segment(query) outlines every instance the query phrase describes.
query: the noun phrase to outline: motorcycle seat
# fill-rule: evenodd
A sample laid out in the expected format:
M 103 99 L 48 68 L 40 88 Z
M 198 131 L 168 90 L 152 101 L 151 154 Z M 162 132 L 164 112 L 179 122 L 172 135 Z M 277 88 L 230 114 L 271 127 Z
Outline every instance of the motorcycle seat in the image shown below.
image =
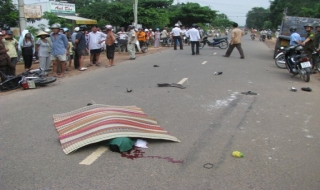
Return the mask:
M 227 40 L 228 38 L 229 37 L 225 37 L 221 38 L 214 38 L 214 41 Z

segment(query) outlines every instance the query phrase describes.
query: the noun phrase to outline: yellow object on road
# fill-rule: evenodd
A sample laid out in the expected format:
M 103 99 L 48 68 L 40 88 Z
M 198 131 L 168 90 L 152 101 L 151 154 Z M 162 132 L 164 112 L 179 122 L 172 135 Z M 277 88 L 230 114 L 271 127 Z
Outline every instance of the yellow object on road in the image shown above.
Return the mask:
M 233 151 L 232 154 L 233 157 L 240 158 L 244 157 L 244 154 L 239 151 Z

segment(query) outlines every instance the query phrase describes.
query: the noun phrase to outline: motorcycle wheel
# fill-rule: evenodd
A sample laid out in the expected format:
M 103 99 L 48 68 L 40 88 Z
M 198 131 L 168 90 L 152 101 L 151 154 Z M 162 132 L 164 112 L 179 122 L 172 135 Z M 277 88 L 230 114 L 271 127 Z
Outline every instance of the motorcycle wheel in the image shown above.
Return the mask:
M 228 46 L 228 42 L 224 41 L 220 43 L 219 46 L 220 49 L 226 49 Z
M 141 47 L 141 51 L 144 53 L 147 53 L 148 49 L 148 47 L 144 45 L 144 46 Z
M 310 73 L 311 72 L 307 71 L 306 72 L 302 77 L 305 82 L 309 82 L 310 80 Z
M 282 55 L 277 58 L 275 58 L 275 63 L 277 67 L 282 69 L 286 69 L 287 67 L 285 63 L 285 55 Z
M 38 86 L 44 86 L 48 84 L 52 83 L 56 81 L 56 77 L 46 77 L 42 78 L 34 79 L 35 85 Z
M 201 43 L 199 47 L 199 49 L 202 49 L 205 45 L 205 43 Z

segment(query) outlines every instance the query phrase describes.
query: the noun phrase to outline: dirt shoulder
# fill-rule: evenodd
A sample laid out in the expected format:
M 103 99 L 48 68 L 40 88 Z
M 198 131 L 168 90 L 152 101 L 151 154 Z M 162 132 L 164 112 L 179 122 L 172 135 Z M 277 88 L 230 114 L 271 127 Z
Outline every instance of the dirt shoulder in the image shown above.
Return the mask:
M 77 69 L 75 69 L 73 64 L 73 62 L 71 67 L 68 67 L 69 71 L 66 73 L 64 78 L 58 78 L 56 79 L 62 81 L 66 78 L 71 77 L 77 75 L 79 75 L 84 72 L 91 72 L 98 69 L 109 69 L 104 66 L 108 64 L 108 61 L 105 52 L 102 52 L 100 56 L 100 61 L 98 61 L 102 64 L 98 67 L 99 66 L 95 66 L 87 67 L 89 68 L 85 71 L 80 71 Z M 148 52 L 146 53 L 136 53 L 136 57 L 138 58 L 139 57 L 164 51 L 165 51 L 172 48 L 170 47 L 161 47 L 157 48 L 149 47 Z M 115 66 L 121 63 L 122 62 L 126 61 L 130 58 L 128 53 L 126 52 L 119 54 L 121 53 L 116 52 L 115 55 Z M 19 74 L 23 72 L 24 72 L 24 64 L 18 64 L 16 67 L 16 73 Z M 13 93 L 21 90 L 23 89 L 17 89 L 12 91 L 4 92 L 0 92 L 0 96 L 1 96 Z M 90 60 L 89 61 L 89 56 L 86 56 L 84 66 L 88 65 Z M 32 66 L 34 69 L 39 67 L 39 65 L 36 61 Z M 52 76 L 52 73 L 49 73 L 49 76 Z

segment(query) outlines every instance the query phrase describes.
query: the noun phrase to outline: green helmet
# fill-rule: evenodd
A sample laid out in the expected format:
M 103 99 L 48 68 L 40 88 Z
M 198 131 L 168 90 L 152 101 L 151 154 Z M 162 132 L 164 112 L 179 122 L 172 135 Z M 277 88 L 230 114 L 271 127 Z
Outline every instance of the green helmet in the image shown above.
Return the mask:
M 318 23 L 313 26 L 316 28 L 320 27 L 320 23 Z
M 309 27 L 313 28 L 312 24 L 308 23 L 304 26 L 304 28 Z

